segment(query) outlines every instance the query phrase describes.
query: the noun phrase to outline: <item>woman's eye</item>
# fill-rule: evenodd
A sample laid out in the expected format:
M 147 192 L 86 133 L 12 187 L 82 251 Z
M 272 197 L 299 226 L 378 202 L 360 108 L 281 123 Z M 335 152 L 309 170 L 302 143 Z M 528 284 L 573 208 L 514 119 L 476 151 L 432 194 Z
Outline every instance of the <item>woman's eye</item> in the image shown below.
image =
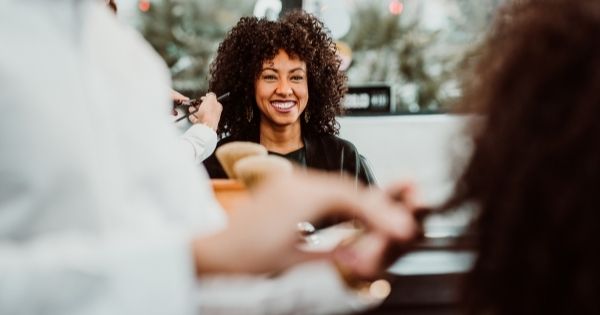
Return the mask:
M 291 80 L 296 81 L 301 81 L 305 78 L 302 76 L 293 76 L 292 75 Z
M 272 75 L 263 75 L 263 79 L 266 80 L 270 81 L 275 80 L 277 80 L 276 76 Z

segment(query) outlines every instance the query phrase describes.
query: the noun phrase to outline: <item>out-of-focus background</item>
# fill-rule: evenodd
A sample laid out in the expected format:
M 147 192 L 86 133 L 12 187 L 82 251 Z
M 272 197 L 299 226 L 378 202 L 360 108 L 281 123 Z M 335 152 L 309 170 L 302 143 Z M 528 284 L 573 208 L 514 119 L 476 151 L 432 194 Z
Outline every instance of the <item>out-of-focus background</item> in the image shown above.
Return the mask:
M 477 44 L 488 27 L 493 11 L 503 0 L 246 0 L 119 0 L 120 18 L 140 30 L 165 60 L 171 69 L 175 89 L 194 95 L 206 91 L 208 67 L 220 41 L 240 17 L 252 15 L 274 18 L 289 8 L 300 7 L 321 17 L 337 41 L 348 67 L 348 72 L 350 86 L 365 86 L 382 85 L 391 87 L 390 108 L 385 110 L 394 113 L 428 113 L 448 110 L 461 92 L 461 84 L 455 77 L 456 70 L 464 68 L 470 56 L 476 53 Z M 361 97 L 352 97 L 347 100 L 350 107 L 361 108 Z

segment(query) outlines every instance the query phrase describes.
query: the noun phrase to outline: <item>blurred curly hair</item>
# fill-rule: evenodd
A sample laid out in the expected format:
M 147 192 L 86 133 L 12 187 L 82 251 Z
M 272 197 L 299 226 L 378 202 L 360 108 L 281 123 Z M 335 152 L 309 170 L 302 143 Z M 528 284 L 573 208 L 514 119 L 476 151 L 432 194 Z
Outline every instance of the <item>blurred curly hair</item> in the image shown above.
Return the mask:
M 272 60 L 281 48 L 292 57 L 296 57 L 306 63 L 309 99 L 305 110 L 310 117 L 309 124 L 301 119 L 302 132 L 313 134 L 337 134 L 340 128 L 334 116 L 342 112 L 341 101 L 347 89 L 347 76 L 339 69 L 340 61 L 336 53 L 336 46 L 322 22 L 312 15 L 305 12 L 296 10 L 288 13 L 277 21 L 272 21 L 250 17 L 243 17 L 228 33 L 219 46 L 216 57 L 210 68 L 209 90 L 219 95 L 229 92 L 231 96 L 223 101 L 223 111 L 217 132 L 220 137 L 229 136 L 235 137 L 248 132 L 258 133 L 260 113 L 255 101 L 255 82 L 259 75 L 264 62 Z M 250 109 L 254 112 L 250 122 L 248 119 Z
M 474 151 L 452 197 L 444 207 L 450 208 L 462 205 L 473 205 L 479 212 L 474 226 L 477 236 L 478 259 L 466 282 L 465 301 L 468 314 L 600 314 L 600 248 L 598 240 L 598 228 L 600 220 L 600 122 L 600 2 L 581 0 L 518 0 L 498 12 L 495 27 L 486 42 L 464 101 L 482 116 L 472 124 Z

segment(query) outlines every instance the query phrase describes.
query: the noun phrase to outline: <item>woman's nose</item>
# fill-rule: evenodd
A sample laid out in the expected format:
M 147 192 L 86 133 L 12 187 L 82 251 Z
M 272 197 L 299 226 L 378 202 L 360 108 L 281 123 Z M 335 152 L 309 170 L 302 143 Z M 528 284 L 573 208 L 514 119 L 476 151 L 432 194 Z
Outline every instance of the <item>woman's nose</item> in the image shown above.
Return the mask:
M 288 80 L 281 80 L 277 86 L 276 93 L 281 95 L 285 95 L 287 96 L 292 94 L 293 92 L 291 87 L 287 81 Z

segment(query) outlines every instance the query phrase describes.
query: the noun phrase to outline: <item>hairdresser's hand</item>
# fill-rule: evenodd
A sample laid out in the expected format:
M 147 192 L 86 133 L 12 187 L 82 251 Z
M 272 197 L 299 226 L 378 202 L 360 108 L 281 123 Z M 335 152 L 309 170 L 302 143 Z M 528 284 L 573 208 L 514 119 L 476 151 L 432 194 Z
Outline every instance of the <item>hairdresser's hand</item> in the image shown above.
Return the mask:
M 190 106 L 189 110 L 194 112 L 189 118 L 191 122 L 195 124 L 200 123 L 204 124 L 216 131 L 217 130 L 223 108 L 221 103 L 218 102 L 215 93 L 210 92 L 201 97 L 201 105 L 194 107 Z
M 372 280 L 379 276 L 394 262 L 403 254 L 408 250 L 412 242 L 398 241 L 375 229 L 371 229 L 359 234 L 355 238 L 347 240 L 337 247 L 335 254 L 335 262 L 347 280 Z M 419 211 L 416 205 L 414 189 L 413 184 L 403 183 L 398 183 L 390 186 L 384 191 L 386 195 L 390 197 L 389 201 L 393 203 L 397 207 L 396 211 L 400 211 L 411 219 L 412 223 L 413 238 L 416 239 L 421 236 L 420 226 L 416 224 L 414 217 Z
M 185 96 L 182 94 L 174 90 L 171 90 L 171 99 L 174 101 L 184 101 L 189 100 L 189 97 Z M 177 116 L 178 114 L 174 107 L 172 110 L 172 114 L 173 116 Z
M 339 179 L 337 176 L 298 172 L 291 176 L 268 180 L 256 188 L 251 205 L 232 214 L 228 228 L 217 234 L 195 241 L 194 248 L 199 274 L 214 273 L 233 273 L 240 272 L 259 273 L 279 271 L 297 263 L 314 259 L 330 259 L 343 254 L 336 251 L 323 253 L 305 252 L 298 248 L 299 236 L 296 226 L 301 221 L 315 221 L 331 215 L 344 215 L 358 219 L 366 226 L 366 232 L 376 236 L 377 247 L 379 242 L 387 244 L 404 244 L 413 240 L 417 234 L 418 229 L 412 214 L 395 203 L 383 191 L 360 188 L 356 191 L 353 181 Z M 372 264 L 363 269 L 354 265 L 357 261 L 350 262 L 347 258 L 341 257 L 338 262 L 345 264 L 350 271 L 358 274 L 362 277 L 373 277 L 381 271 Z M 373 260 L 383 261 L 384 251 L 378 249 L 374 251 L 364 248 Z M 359 250 L 359 246 L 352 249 Z

